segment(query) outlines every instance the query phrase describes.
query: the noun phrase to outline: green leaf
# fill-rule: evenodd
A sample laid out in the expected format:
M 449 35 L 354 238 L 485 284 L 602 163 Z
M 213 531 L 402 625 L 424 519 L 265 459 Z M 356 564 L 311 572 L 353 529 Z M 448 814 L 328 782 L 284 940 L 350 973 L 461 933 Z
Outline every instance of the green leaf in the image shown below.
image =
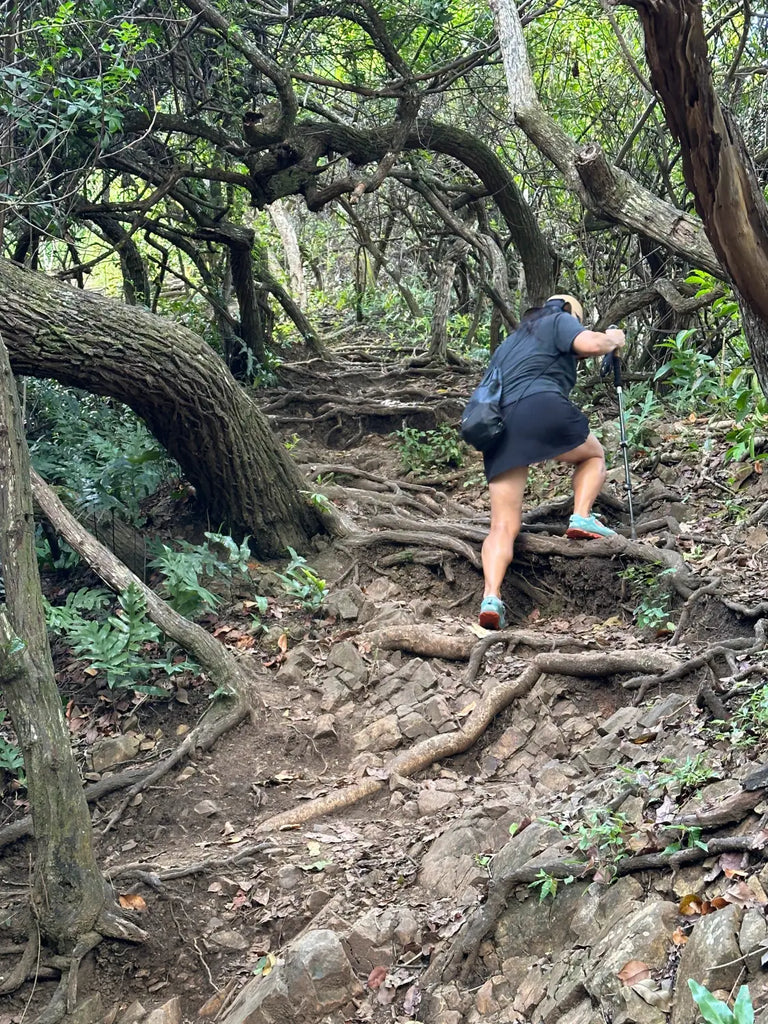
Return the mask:
M 735 1017 L 725 1003 L 715 997 L 708 989 L 692 979 L 688 979 L 688 984 L 694 1000 L 698 1006 L 707 1024 L 735 1024 Z
M 735 1024 L 754 1024 L 755 1016 L 750 994 L 747 986 L 743 984 L 740 988 L 734 1003 L 733 1013 Z

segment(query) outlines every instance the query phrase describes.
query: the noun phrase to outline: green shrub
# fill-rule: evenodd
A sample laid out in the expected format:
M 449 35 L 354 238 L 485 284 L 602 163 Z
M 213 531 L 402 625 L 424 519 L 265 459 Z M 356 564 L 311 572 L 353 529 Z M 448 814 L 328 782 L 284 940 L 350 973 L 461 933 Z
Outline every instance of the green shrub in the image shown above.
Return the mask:
M 423 475 L 449 467 L 461 467 L 464 463 L 465 448 L 456 430 L 448 424 L 441 424 L 437 429 L 422 431 L 415 428 L 406 427 L 396 433 L 400 458 L 404 469 Z

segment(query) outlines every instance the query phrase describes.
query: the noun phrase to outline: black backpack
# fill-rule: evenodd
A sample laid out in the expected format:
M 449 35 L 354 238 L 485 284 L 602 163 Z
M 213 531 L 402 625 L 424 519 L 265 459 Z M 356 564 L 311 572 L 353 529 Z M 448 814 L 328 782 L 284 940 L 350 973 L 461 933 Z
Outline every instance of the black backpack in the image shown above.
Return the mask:
M 466 442 L 482 452 L 488 451 L 497 443 L 504 431 L 504 422 L 501 410 L 502 386 L 502 378 L 500 370 L 496 367 L 491 367 L 487 372 L 473 393 L 462 415 L 460 425 L 461 436 Z

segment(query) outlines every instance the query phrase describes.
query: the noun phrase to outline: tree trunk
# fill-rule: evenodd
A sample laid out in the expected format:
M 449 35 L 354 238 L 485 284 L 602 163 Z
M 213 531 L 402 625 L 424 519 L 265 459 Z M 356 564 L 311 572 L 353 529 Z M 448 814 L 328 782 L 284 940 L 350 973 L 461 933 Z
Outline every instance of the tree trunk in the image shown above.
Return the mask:
M 519 15 L 513 0 L 490 0 L 496 26 L 507 79 L 510 103 L 515 121 L 536 148 L 559 169 L 566 183 L 586 208 L 597 216 L 619 224 L 634 232 L 652 239 L 696 266 L 722 277 L 723 270 L 701 224 L 694 218 L 651 193 L 625 172 L 609 164 L 601 149 L 594 143 L 580 148 L 543 108 L 538 100 L 528 59 Z
M 443 363 L 447 361 L 448 344 L 447 333 L 447 322 L 450 309 L 450 300 L 457 262 L 461 257 L 468 247 L 467 243 L 462 242 L 450 246 L 438 267 L 437 274 L 437 281 L 428 352 L 429 359 Z
M 685 181 L 692 193 L 710 242 L 744 301 L 760 319 L 768 323 L 768 209 L 740 131 L 730 114 L 721 107 L 713 85 L 700 3 L 689 0 L 621 0 L 638 11 L 643 26 L 646 54 L 653 86 L 661 99 L 669 129 L 680 143 Z
M 52 377 L 63 383 L 126 402 L 146 423 L 150 431 L 176 460 L 199 494 L 212 526 L 251 534 L 256 551 L 264 558 L 282 554 L 287 546 L 304 548 L 314 534 L 328 529 L 331 521 L 301 496 L 304 481 L 248 391 L 238 385 L 212 350 L 193 332 L 139 308 L 128 308 L 94 293 L 78 291 L 0 260 L 0 326 L 15 372 L 38 377 Z
M 0 681 L 24 759 L 36 847 L 31 899 L 43 937 L 62 951 L 69 951 L 81 936 L 93 929 L 105 904 L 105 886 L 94 856 L 90 815 L 69 742 L 47 637 L 34 542 L 29 462 L 17 392 L 5 347 L 0 337 L 0 550 L 6 594 L 6 611 L 0 607 Z
M 268 211 L 282 242 L 290 277 L 290 285 L 291 291 L 299 307 L 306 307 L 308 298 L 302 259 L 296 230 L 292 219 L 281 200 L 267 206 Z

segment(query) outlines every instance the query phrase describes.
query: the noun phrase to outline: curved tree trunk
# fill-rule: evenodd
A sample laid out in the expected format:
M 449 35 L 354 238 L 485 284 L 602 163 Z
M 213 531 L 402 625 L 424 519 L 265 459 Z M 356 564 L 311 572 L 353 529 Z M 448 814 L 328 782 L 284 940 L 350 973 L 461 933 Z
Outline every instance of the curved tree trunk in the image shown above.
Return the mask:
M 194 333 L 142 309 L 123 306 L 95 293 L 78 291 L 0 260 L 0 328 L 16 373 L 53 378 L 63 383 L 120 400 L 135 410 L 158 440 L 178 462 L 205 505 L 212 527 L 250 533 L 256 550 L 263 558 L 283 553 L 288 544 L 301 549 L 315 533 L 326 531 L 330 522 L 300 494 L 305 483 L 248 391 L 239 386 L 213 351 Z
M 69 742 L 48 642 L 34 542 L 29 462 L 17 392 L 4 344 L 0 338 L 0 551 L 6 594 L 6 607 L 0 605 L 0 682 L 23 753 L 36 847 L 32 889 L 32 902 L 43 937 L 64 952 L 70 951 L 80 937 L 94 928 L 105 902 L 105 886 L 93 852 L 91 818 Z

